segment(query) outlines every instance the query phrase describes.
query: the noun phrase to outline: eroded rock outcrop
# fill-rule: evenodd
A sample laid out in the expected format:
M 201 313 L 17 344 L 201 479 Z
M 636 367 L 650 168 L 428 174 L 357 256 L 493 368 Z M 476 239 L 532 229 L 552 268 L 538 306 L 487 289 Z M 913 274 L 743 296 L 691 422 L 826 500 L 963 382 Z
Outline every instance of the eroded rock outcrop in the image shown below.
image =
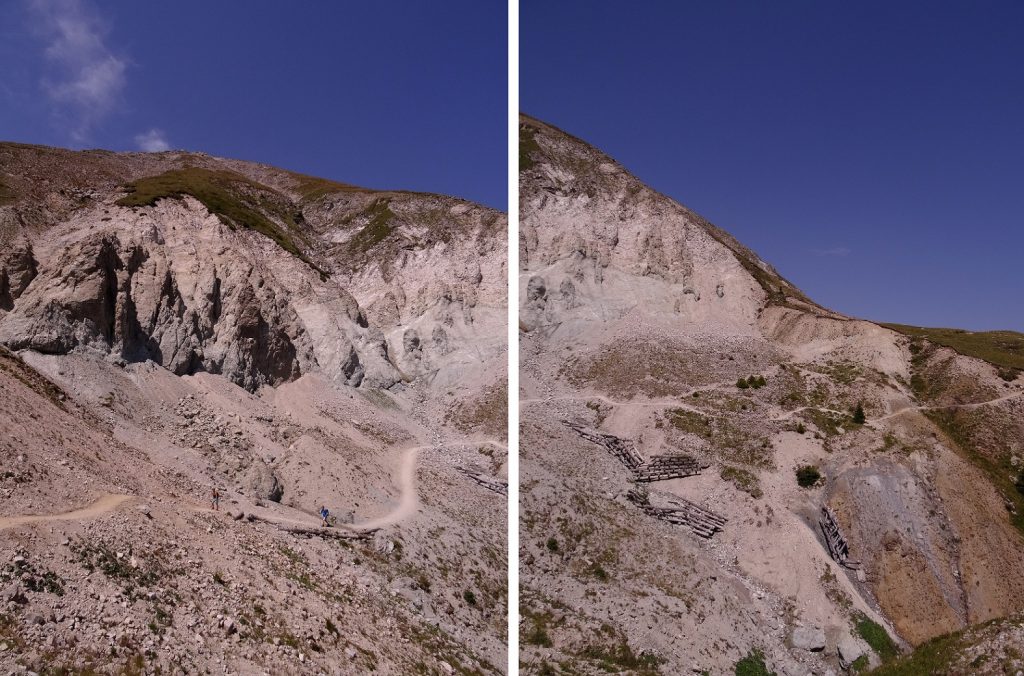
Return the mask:
M 0 210 L 11 231 L 0 253 L 0 342 L 14 349 L 61 354 L 77 350 L 99 351 L 128 362 L 152 361 L 177 374 L 218 373 L 251 391 L 316 371 L 343 385 L 388 387 L 410 376 L 461 369 L 501 350 L 504 291 L 502 271 L 504 219 L 501 214 L 443 196 L 363 190 L 253 164 L 189 154 L 123 155 L 4 146 L 0 150 L 5 172 L 13 176 L 46 173 L 50 192 L 40 194 L 40 183 L 11 182 L 16 199 Z M 169 183 L 175 186 L 164 195 L 157 192 Z

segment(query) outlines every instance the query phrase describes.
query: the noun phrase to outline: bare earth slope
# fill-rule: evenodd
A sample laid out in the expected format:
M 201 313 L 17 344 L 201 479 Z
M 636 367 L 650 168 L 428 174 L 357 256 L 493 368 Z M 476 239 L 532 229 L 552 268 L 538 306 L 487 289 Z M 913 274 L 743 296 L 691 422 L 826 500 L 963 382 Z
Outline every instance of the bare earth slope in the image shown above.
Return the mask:
M 120 154 L 0 144 L 0 340 L 0 519 L 0 664 L 11 669 L 175 673 L 494 673 L 505 665 L 505 496 L 504 395 L 505 215 L 445 196 L 360 189 L 260 165 L 188 153 Z M 326 504 L 338 519 L 332 528 L 320 528 L 316 511 Z M 209 501 L 214 486 L 224 495 L 216 512 Z
M 1024 383 L 1016 373 L 915 337 L 829 311 L 813 302 L 737 241 L 677 203 L 649 189 L 602 152 L 541 121 L 521 117 L 521 312 L 524 667 L 532 673 L 689 673 L 731 673 L 735 666 L 760 663 L 785 675 L 867 668 L 941 634 L 1022 610 L 1022 496 L 1014 487 L 1024 452 Z M 828 507 L 849 554 L 831 557 L 821 523 Z M 797 484 L 796 469 L 813 465 L 823 478 L 807 488 Z

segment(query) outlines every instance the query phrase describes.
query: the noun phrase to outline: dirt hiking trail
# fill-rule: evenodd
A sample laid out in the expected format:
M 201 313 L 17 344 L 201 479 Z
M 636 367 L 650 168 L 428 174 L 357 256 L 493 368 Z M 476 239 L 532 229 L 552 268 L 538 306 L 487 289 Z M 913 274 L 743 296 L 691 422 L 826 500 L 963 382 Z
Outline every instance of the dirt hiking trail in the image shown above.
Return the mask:
M 418 453 L 422 450 L 433 448 L 433 444 L 432 445 L 416 446 L 406 449 L 402 457 L 398 473 L 399 486 L 401 493 L 399 505 L 391 512 L 381 517 L 366 522 L 350 525 L 354 530 L 365 530 L 385 527 L 402 520 L 414 514 L 419 505 L 418 496 L 416 488 L 416 465 Z
M 12 528 L 27 524 L 43 522 L 64 521 L 80 521 L 90 519 L 112 511 L 133 497 L 129 495 L 106 494 L 87 507 L 64 513 L 52 515 L 31 515 L 8 517 L 0 517 L 0 530 Z

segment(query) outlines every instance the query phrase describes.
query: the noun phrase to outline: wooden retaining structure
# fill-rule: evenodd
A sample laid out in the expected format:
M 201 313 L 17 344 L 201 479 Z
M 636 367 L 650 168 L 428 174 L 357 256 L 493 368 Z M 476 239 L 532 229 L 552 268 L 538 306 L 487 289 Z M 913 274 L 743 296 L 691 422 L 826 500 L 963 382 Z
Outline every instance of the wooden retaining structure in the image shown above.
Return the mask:
M 703 465 L 696 459 L 687 455 L 654 455 L 645 463 L 634 470 L 635 475 L 634 480 L 638 482 L 652 482 L 699 475 L 708 465 Z
M 674 496 L 670 501 L 675 505 L 671 507 L 656 507 L 651 505 L 645 492 L 633 489 L 627 493 L 627 498 L 648 514 L 667 522 L 688 527 L 695 534 L 707 539 L 712 537 L 716 532 L 724 530 L 727 519 L 713 512 L 687 500 Z
M 371 538 L 380 528 L 361 529 L 357 527 L 342 525 L 333 527 L 311 526 L 282 522 L 250 513 L 246 514 L 239 512 L 229 516 L 236 521 L 259 522 L 275 526 L 278 530 L 292 534 L 308 537 L 316 537 L 328 539 L 351 540 L 365 540 Z
M 507 496 L 508 492 L 508 486 L 507 482 L 503 482 L 498 479 L 462 466 L 456 466 L 457 470 L 481 486 L 493 492 Z
M 632 442 L 612 435 L 603 433 L 588 427 L 567 421 L 562 422 L 575 431 L 580 437 L 605 448 L 624 465 L 635 472 L 640 467 L 644 464 L 644 458 L 636 449 Z
M 828 506 L 822 506 L 821 515 L 819 522 L 819 526 L 824 536 L 826 547 L 832 559 L 847 568 L 856 569 L 861 568 L 861 563 L 849 557 L 849 546 L 839 527 L 835 514 Z

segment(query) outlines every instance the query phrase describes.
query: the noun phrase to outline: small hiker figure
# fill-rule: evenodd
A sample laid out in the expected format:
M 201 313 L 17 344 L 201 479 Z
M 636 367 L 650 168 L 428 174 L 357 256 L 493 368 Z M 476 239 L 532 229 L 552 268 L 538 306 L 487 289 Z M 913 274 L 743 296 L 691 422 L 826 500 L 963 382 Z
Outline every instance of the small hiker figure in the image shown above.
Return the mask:
M 322 505 L 319 513 L 322 520 L 322 527 L 330 527 L 328 520 L 330 514 L 328 509 Z
M 213 511 L 219 511 L 220 494 L 217 488 L 215 486 L 212 490 L 211 499 L 211 503 Z

